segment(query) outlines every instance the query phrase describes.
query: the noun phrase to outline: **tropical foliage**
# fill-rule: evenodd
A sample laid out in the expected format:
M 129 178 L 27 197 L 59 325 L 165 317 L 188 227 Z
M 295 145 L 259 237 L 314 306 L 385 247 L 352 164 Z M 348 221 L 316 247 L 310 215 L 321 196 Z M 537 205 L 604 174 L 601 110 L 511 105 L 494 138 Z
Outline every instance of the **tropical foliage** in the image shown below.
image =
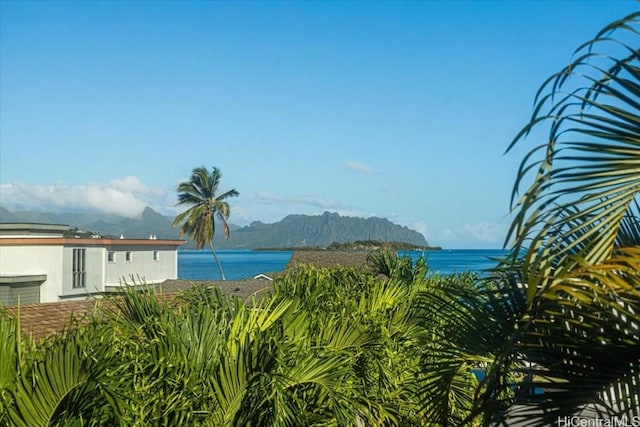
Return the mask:
M 530 121 L 516 137 L 511 146 L 522 144 L 525 138 L 544 138 L 544 142 L 530 151 L 521 165 L 513 192 L 514 220 L 509 236 L 513 241 L 513 254 L 509 263 L 523 275 L 519 278 L 526 290 L 527 304 L 517 318 L 486 383 L 487 394 L 478 406 L 485 414 L 505 420 L 526 419 L 528 424 L 550 425 L 562 417 L 580 414 L 631 419 L 640 415 L 640 235 L 638 200 L 640 188 L 640 68 L 639 12 L 607 27 L 593 39 L 579 48 L 572 63 L 548 80 L 538 92 L 534 113 Z M 513 388 L 503 374 L 509 370 L 529 378 L 518 388 L 514 401 L 504 400 L 505 391 Z M 497 413 L 494 408 L 511 404 L 511 411 Z
M 310 266 L 294 266 L 274 282 L 272 293 L 244 301 L 223 296 L 217 288 L 197 288 L 172 298 L 147 288 L 128 288 L 121 294 L 100 301 L 90 322 L 36 343 L 21 335 L 19 322 L 6 312 L 0 313 L 0 425 L 20 426 L 76 425 L 337 426 L 441 426 L 513 424 L 555 425 L 561 417 L 579 415 L 628 421 L 640 415 L 640 237 L 638 194 L 640 187 L 640 79 L 638 40 L 639 13 L 613 24 L 577 51 L 575 62 L 545 83 L 539 92 L 533 117 L 513 142 L 518 145 L 546 130 L 543 143 L 529 152 L 521 165 L 514 190 L 514 221 L 510 231 L 511 255 L 481 277 L 471 273 L 443 276 L 430 274 L 424 259 L 416 261 L 385 249 L 371 254 L 365 268 L 322 269 Z M 198 241 L 211 244 L 214 215 L 229 216 L 224 198 L 238 194 L 233 190 L 215 198 L 220 172 L 196 168 L 190 182 L 180 185 L 181 200 L 194 206 L 175 220 Z
M 359 425 L 432 425 L 428 412 L 441 411 L 443 420 L 454 414 L 459 420 L 469 414 L 469 407 L 458 406 L 459 394 L 473 389 L 450 391 L 450 404 L 432 409 L 424 384 L 429 382 L 422 361 L 430 356 L 427 344 L 441 322 L 426 320 L 428 310 L 419 297 L 431 287 L 455 286 L 455 282 L 467 288 L 474 279 L 468 274 L 445 279 L 435 276 L 425 279 L 424 262 L 414 265 L 411 282 L 394 275 L 382 281 L 371 272 L 349 268 L 323 269 L 307 266 L 294 267 L 275 282 L 272 294 L 244 301 L 223 296 L 217 288 L 197 288 L 171 300 L 156 292 L 133 287 L 98 304 L 93 320 L 88 325 L 77 327 L 36 345 L 20 335 L 16 320 L 5 314 L 0 327 L 3 340 L 2 402 L 0 417 L 10 425 L 31 426 L 58 425 L 262 425 L 266 426 Z M 452 380 L 475 384 L 468 370 L 461 369 Z
M 180 236 L 189 235 L 195 242 L 197 248 L 202 249 L 205 245 L 209 247 L 217 264 L 222 280 L 225 280 L 225 275 L 213 244 L 213 240 L 216 230 L 215 225 L 216 219 L 221 223 L 225 238 L 229 237 L 229 227 L 227 220 L 230 215 L 230 207 L 226 199 L 240 195 L 235 189 L 228 190 L 218 195 L 218 191 L 221 175 L 220 169 L 214 167 L 211 173 L 202 165 L 193 170 L 190 180 L 180 183 L 177 188 L 178 194 L 178 205 L 186 205 L 190 206 L 187 210 L 176 216 L 173 222 L 173 227 L 180 226 Z

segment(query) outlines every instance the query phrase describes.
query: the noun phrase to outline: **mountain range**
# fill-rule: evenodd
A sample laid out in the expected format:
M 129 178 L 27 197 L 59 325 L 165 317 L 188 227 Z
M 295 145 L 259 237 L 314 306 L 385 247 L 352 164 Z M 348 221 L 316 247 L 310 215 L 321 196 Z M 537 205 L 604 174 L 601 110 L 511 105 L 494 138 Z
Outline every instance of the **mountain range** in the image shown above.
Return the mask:
M 245 227 L 230 224 L 230 238 L 226 241 L 220 229 L 216 235 L 213 243 L 220 248 L 244 248 L 248 249 L 263 248 L 317 247 L 325 247 L 334 242 L 340 243 L 370 240 L 402 242 L 421 247 L 428 247 L 427 241 L 424 236 L 416 231 L 393 223 L 387 219 L 375 217 L 365 218 L 342 216 L 336 213 L 325 212 L 321 215 L 289 215 L 275 223 L 265 223 L 256 221 Z M 174 217 L 162 215 L 147 206 L 139 218 L 130 218 L 94 213 L 55 213 L 33 212 L 13 212 L 0 207 L 0 222 L 21 222 L 67 224 L 78 230 L 87 230 L 105 235 L 118 236 L 122 235 L 127 238 L 148 238 L 152 235 L 159 239 L 179 239 L 179 231 L 171 226 Z

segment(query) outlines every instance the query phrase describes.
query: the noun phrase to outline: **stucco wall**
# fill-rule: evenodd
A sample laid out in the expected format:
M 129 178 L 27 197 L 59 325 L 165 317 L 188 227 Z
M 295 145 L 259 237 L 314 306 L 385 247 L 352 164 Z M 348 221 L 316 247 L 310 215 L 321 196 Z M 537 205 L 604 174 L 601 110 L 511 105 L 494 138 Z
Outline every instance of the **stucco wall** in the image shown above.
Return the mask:
M 58 301 L 58 296 L 62 294 L 63 278 L 63 246 L 38 246 L 24 245 L 22 246 L 0 246 L 0 274 L 7 275 L 15 274 L 17 275 L 40 274 L 46 275 L 46 280 L 42 285 L 40 291 L 41 302 L 49 302 Z
M 177 279 L 177 251 L 173 248 L 158 248 L 152 249 L 148 247 L 136 246 L 128 246 L 127 247 L 109 248 L 105 254 L 106 270 L 105 281 L 106 286 L 119 286 L 125 279 L 130 285 L 132 276 L 136 278 L 141 277 L 147 283 L 156 283 L 161 282 L 167 279 Z M 115 262 L 106 262 L 108 250 L 115 252 Z M 126 252 L 131 251 L 132 261 L 126 261 Z M 153 258 L 154 251 L 158 251 L 158 259 L 156 262 Z
M 168 279 L 177 279 L 177 245 L 172 241 L 162 242 L 136 241 L 81 239 L 12 239 L 0 239 L 0 276 L 33 275 L 46 275 L 46 279 L 40 289 L 40 302 L 50 302 L 57 301 L 61 298 L 81 298 L 90 293 L 103 292 L 106 286 L 118 286 L 125 280 L 132 283 L 131 277 L 140 278 L 148 283 L 158 283 Z M 84 250 L 84 287 L 73 287 L 73 273 L 74 249 Z M 111 250 L 117 255 L 114 262 L 108 262 L 108 255 Z M 126 260 L 126 252 L 131 252 L 131 261 Z M 154 260 L 154 251 L 159 256 Z

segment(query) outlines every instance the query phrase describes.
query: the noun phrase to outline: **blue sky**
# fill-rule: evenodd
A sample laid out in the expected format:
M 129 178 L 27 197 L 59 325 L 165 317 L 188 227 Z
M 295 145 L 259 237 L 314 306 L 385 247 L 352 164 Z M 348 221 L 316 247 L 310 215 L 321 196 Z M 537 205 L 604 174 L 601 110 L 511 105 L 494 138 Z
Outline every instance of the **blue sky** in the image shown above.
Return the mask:
M 533 98 L 542 81 L 568 63 L 574 50 L 607 24 L 638 9 L 638 2 L 621 1 L 374 1 L 213 2 L 141 1 L 100 2 L 0 1 L 0 206 L 13 210 L 92 210 L 135 216 L 147 205 L 165 214 L 175 214 L 176 186 L 197 166 L 218 166 L 223 174 L 221 191 L 234 187 L 241 193 L 232 203 L 231 222 L 242 226 L 253 221 L 276 222 L 288 214 L 319 214 L 327 210 L 358 217 L 381 216 L 424 233 L 430 244 L 453 248 L 500 248 L 509 223 L 509 201 L 517 167 L 524 153 L 540 140 L 533 140 L 504 156 L 504 150 L 532 113 Z

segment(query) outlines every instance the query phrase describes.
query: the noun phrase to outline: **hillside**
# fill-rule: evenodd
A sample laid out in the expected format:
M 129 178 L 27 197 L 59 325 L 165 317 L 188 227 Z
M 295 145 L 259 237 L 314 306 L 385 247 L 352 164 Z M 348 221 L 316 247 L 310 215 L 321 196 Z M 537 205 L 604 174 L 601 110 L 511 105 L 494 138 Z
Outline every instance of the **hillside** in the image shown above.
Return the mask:
M 17 218 L 13 213 L 8 210 L 4 208 L 0 207 L 0 222 L 16 222 Z
M 325 247 L 334 242 L 342 243 L 363 240 L 398 241 L 418 246 L 427 246 L 427 242 L 423 235 L 406 227 L 395 224 L 387 219 L 374 217 L 368 218 L 343 217 L 336 213 L 326 212 L 320 216 L 290 215 L 277 223 L 267 224 L 258 221 L 234 231 L 228 241 L 228 245 L 232 247 Z
M 245 248 L 249 249 L 269 247 L 274 248 L 297 247 L 325 247 L 334 242 L 342 243 L 369 240 L 391 241 L 402 242 L 421 247 L 429 246 L 423 235 L 406 227 L 395 224 L 387 219 L 374 217 L 368 218 L 344 217 L 336 213 L 325 212 L 321 215 L 312 216 L 304 215 L 290 215 L 278 222 L 269 224 L 256 221 L 245 227 L 230 225 L 231 233 L 229 240 L 225 241 L 221 232 L 216 234 L 215 245 L 221 248 Z M 32 222 L 66 224 L 81 230 L 88 230 L 105 235 L 120 236 L 121 234 L 128 238 L 147 238 L 151 235 L 161 238 L 179 239 L 178 230 L 171 227 L 172 217 L 162 215 L 150 208 L 146 208 L 140 218 L 128 218 L 90 213 L 69 213 L 13 212 L 4 209 L 0 210 L 0 222 Z

